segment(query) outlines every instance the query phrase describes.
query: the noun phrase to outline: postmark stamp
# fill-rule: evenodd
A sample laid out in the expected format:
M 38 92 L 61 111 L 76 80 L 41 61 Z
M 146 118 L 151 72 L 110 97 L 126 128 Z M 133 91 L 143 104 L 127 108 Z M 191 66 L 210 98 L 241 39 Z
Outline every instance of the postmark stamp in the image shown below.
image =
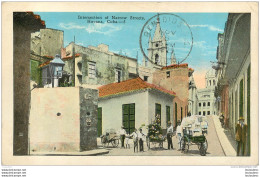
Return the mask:
M 186 21 L 181 17 L 175 14 L 171 13 L 159 13 L 153 16 L 146 21 L 142 28 L 139 39 L 139 43 L 141 51 L 146 60 L 147 60 L 153 64 L 161 67 L 171 64 L 174 58 L 176 63 L 183 63 L 187 59 L 190 54 L 192 50 L 193 44 L 193 35 L 190 27 Z M 157 57 L 160 56 L 160 58 Z

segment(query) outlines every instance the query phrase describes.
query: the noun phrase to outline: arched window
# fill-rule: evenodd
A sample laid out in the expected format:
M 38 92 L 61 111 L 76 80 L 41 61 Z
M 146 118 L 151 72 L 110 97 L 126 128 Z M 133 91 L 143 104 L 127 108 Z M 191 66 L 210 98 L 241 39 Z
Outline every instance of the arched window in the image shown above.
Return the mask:
M 155 64 L 158 64 L 159 62 L 159 55 L 157 54 L 155 54 Z
M 211 79 L 209 82 L 210 84 L 209 85 L 211 86 Z

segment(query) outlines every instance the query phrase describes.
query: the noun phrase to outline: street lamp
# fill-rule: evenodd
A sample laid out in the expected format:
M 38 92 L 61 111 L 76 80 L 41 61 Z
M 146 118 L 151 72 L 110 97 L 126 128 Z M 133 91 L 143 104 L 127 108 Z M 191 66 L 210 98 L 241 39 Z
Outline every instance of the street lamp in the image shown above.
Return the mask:
M 44 84 L 51 84 L 51 87 L 58 87 L 59 83 L 59 79 L 63 77 L 62 76 L 63 67 L 65 64 L 60 57 L 60 55 L 56 54 L 55 58 L 51 61 L 50 61 L 49 65 L 46 66 L 42 68 L 43 80 L 44 78 L 45 82 Z

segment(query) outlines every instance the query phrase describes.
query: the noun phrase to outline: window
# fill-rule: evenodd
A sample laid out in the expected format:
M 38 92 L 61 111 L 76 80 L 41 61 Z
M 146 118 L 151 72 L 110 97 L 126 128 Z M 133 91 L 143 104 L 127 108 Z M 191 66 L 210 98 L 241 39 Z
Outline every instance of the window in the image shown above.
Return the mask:
M 210 111 L 209 112 L 208 110 L 207 115 L 210 115 Z
M 95 78 L 96 76 L 96 63 L 92 62 L 90 62 L 88 63 L 88 67 L 89 71 L 88 69 L 89 78 Z
M 203 110 L 203 116 L 207 115 L 206 114 L 205 110 L 204 112 Z
M 155 107 L 155 116 L 159 115 L 160 119 L 160 126 L 161 124 L 161 104 L 157 104 L 156 102 Z
M 249 64 L 247 72 L 247 127 L 248 125 L 247 132 L 248 137 L 247 139 L 247 143 L 248 147 L 245 149 L 248 149 L 247 154 L 249 157 L 250 155 L 250 145 L 251 147 L 250 142 L 250 123 L 251 125 L 250 121 L 251 123 L 250 118 L 250 77 L 251 71 L 250 71 L 251 69 Z
M 120 69 L 116 69 L 115 74 L 115 81 L 119 83 L 121 80 L 121 70 Z
M 156 47 L 160 46 L 158 45 L 160 44 L 156 43 Z
M 102 135 L 102 109 L 100 106 L 97 111 L 98 115 L 97 116 L 97 135 L 98 137 Z
M 215 80 L 213 80 L 213 84 L 215 87 Z
M 166 73 L 166 77 L 169 78 L 170 78 L 170 71 L 167 71 Z
M 207 106 L 206 105 L 205 101 L 203 104 L 203 107 Z
M 199 111 L 199 115 L 201 115 L 201 111 Z
M 175 103 L 175 127 L 177 127 L 177 103 Z
M 131 104 L 123 104 L 122 106 L 123 112 L 122 110 L 123 114 L 123 124 L 124 128 L 128 134 L 132 134 L 130 133 L 134 132 L 135 128 L 135 104 L 133 103 Z
M 201 103 L 199 103 L 199 107 L 201 107 Z
M 240 82 L 239 98 L 239 117 L 243 117 L 243 111 L 244 101 L 244 97 L 243 99 L 244 94 L 243 91 L 244 93 L 244 88 L 243 83 L 244 85 L 243 78 Z
M 144 81 L 148 81 L 148 76 L 144 76 Z
M 155 64 L 158 64 L 159 62 L 159 55 L 157 53 L 155 56 Z
M 211 87 L 211 80 L 209 82 Z
M 170 106 L 166 106 L 166 125 L 167 127 L 169 120 L 170 122 Z
M 210 102 L 208 102 L 208 106 L 210 106 Z

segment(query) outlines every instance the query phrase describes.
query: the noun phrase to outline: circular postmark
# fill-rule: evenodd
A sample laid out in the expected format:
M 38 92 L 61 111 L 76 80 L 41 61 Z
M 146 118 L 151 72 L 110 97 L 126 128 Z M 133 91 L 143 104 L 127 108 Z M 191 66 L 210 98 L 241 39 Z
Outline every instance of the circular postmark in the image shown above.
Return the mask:
M 139 41 L 140 48 L 146 61 L 148 61 L 153 64 L 161 67 L 166 66 L 170 64 L 174 61 L 179 64 L 184 62 L 192 51 L 193 41 L 193 37 L 192 32 L 189 25 L 184 19 L 177 15 L 172 13 L 159 13 L 151 17 L 144 25 L 141 31 Z

